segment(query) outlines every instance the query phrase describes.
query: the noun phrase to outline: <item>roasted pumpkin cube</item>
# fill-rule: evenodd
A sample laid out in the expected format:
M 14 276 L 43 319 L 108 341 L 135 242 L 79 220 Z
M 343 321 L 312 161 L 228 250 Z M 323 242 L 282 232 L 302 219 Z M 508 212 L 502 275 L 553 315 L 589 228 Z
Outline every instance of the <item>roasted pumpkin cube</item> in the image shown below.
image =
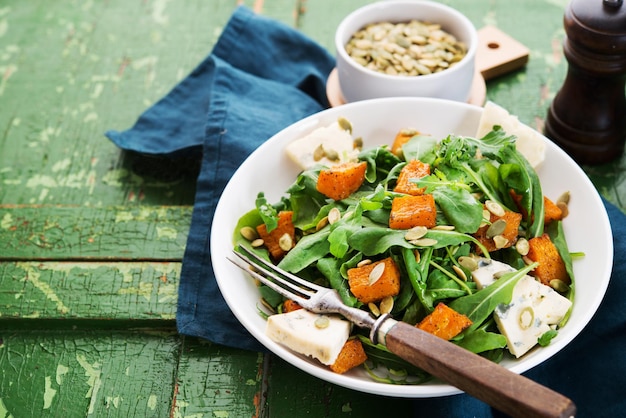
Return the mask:
M 393 143 L 391 147 L 391 152 L 397 156 L 401 158 L 403 154 L 402 151 L 402 146 L 406 143 L 412 138 L 417 135 L 419 135 L 419 132 L 413 129 L 407 128 L 408 129 L 403 129 L 398 132 L 395 137 Z
M 257 232 L 262 240 L 263 239 L 265 246 L 274 260 L 281 260 L 287 252 L 295 245 L 295 227 L 293 223 L 293 211 L 282 211 L 278 213 L 278 220 L 277 227 L 268 233 L 267 228 L 265 224 L 261 224 L 256 227 Z
M 553 201 L 546 197 L 544 197 L 544 224 L 546 225 L 554 221 L 563 220 L 563 212 L 560 207 L 556 205 Z
M 489 224 L 480 227 L 474 235 L 477 240 L 482 243 L 489 252 L 495 251 L 499 249 L 511 247 L 517 240 L 520 225 L 522 218 L 522 214 L 513 211 L 505 210 L 504 215 L 500 216 L 494 214 L 490 212 L 490 221 L 492 225 L 497 221 L 501 220 L 506 223 L 504 230 L 499 234 L 497 234 L 498 238 L 488 237 L 488 233 L 490 226 Z M 476 250 L 480 252 L 479 248 Z
M 412 180 L 418 179 L 430 175 L 430 166 L 428 163 L 424 163 L 418 160 L 411 160 L 404 166 L 399 174 L 394 191 L 399 193 L 403 193 L 413 195 L 423 195 L 426 187 L 418 187 Z
M 358 267 L 348 269 L 347 273 L 350 290 L 359 301 L 366 304 L 372 302 L 377 302 L 388 296 L 396 296 L 400 290 L 400 272 L 396 264 L 390 256 L 388 258 Z
M 392 204 L 389 221 L 389 227 L 393 229 L 409 229 L 418 226 L 422 226 L 429 228 L 436 226 L 436 207 L 434 197 L 430 194 L 424 194 L 415 196 L 411 195 L 395 197 L 392 202 Z
M 549 286 L 552 280 L 560 280 L 569 285 L 572 281 L 567 272 L 565 264 L 556 247 L 547 233 L 540 236 L 529 239 L 529 250 L 527 257 L 534 262 L 540 263 L 530 274 L 536 278 L 542 283 Z
M 318 178 L 316 187 L 319 192 L 334 200 L 341 200 L 346 198 L 359 189 L 364 180 L 367 167 L 367 162 L 345 162 L 320 171 Z
M 450 340 L 472 325 L 472 321 L 468 317 L 453 310 L 443 303 L 439 303 L 432 312 L 416 325 L 416 327 L 446 340 Z
M 345 373 L 353 368 L 362 364 L 367 360 L 367 356 L 360 340 L 356 338 L 352 338 L 347 340 L 334 363 L 330 367 L 331 371 L 340 374 Z
M 283 309 L 282 309 L 284 313 L 288 313 L 296 310 L 303 309 L 298 303 L 292 300 L 288 299 L 283 302 Z

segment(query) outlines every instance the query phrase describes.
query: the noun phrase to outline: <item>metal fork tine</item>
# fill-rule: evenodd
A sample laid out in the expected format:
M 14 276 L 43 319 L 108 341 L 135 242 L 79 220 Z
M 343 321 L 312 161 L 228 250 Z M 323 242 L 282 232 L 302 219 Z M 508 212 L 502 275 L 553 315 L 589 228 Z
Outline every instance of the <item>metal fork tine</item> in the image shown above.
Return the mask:
M 245 259 L 243 255 L 235 253 L 241 261 L 227 257 L 228 260 L 244 271 L 274 290 L 278 293 L 287 298 L 295 301 L 303 306 L 307 305 L 309 295 L 300 290 L 300 295 L 296 294 L 280 285 L 281 284 L 286 284 L 293 288 L 295 286 L 286 282 L 282 279 L 269 276 L 280 283 L 279 284 L 249 267 L 258 268 Z M 260 269 L 264 272 L 266 270 Z M 303 297 L 302 295 L 306 296 L 308 297 Z
M 313 291 L 319 291 L 325 288 L 310 282 L 286 271 L 272 264 L 266 260 L 262 258 L 249 249 L 242 245 L 239 245 L 239 249 L 243 251 L 248 255 L 252 257 L 259 263 L 260 263 L 272 272 L 277 273 Z

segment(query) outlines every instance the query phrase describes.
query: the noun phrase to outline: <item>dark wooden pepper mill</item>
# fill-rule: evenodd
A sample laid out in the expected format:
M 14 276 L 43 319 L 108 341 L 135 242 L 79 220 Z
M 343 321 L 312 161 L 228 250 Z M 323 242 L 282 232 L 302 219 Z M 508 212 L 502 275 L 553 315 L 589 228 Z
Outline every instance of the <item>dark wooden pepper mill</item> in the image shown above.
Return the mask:
M 571 0 L 564 14 L 564 28 L 567 36 L 563 45 L 563 51 L 569 65 L 567 75 L 562 87 L 555 97 L 548 111 L 545 127 L 545 134 L 560 146 L 580 164 L 596 164 L 605 163 L 620 157 L 623 152 L 626 139 L 626 99 L 625 92 L 626 70 L 626 7 L 622 4 L 624 0 Z

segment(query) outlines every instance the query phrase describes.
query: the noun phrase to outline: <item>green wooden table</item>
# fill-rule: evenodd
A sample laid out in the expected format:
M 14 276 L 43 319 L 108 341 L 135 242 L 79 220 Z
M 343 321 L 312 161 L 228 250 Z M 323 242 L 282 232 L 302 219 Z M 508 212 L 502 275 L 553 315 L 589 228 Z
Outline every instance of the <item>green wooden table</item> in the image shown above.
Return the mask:
M 398 417 L 411 411 L 411 400 L 386 398 L 360 393 L 317 380 L 272 356 L 232 349 L 176 334 L 175 323 L 178 278 L 189 225 L 195 188 L 195 168 L 183 169 L 163 160 L 126 156 L 103 136 L 104 130 L 129 128 L 141 112 L 162 97 L 209 53 L 235 7 L 242 3 L 263 14 L 296 27 L 332 51 L 334 29 L 344 14 L 369 1 L 235 0 L 107 0 L 1 0 L 0 5 L 0 417 L 80 417 L 84 416 L 139 417 L 285 417 L 289 416 L 378 417 L 392 409 Z M 488 82 L 487 97 L 518 115 L 521 120 L 541 130 L 549 104 L 562 83 L 567 67 L 561 48 L 564 33 L 561 22 L 566 0 L 445 0 L 463 12 L 479 27 L 489 24 L 499 27 L 531 49 L 530 61 L 524 69 Z M 585 168 L 603 195 L 623 208 L 626 204 L 625 157 L 611 164 Z

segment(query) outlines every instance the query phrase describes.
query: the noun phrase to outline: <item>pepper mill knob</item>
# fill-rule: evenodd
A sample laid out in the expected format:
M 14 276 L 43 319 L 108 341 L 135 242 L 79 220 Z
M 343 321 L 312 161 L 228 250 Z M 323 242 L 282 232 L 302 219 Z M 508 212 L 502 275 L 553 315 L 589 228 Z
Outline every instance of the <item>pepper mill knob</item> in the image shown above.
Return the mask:
M 571 0 L 564 14 L 564 24 L 566 36 L 563 46 L 564 53 L 569 65 L 567 74 L 563 85 L 555 97 L 548 111 L 545 127 L 545 134 L 561 147 L 580 164 L 596 164 L 605 163 L 622 156 L 626 139 L 626 97 L 625 92 L 626 70 L 626 6 L 622 6 L 623 0 Z

